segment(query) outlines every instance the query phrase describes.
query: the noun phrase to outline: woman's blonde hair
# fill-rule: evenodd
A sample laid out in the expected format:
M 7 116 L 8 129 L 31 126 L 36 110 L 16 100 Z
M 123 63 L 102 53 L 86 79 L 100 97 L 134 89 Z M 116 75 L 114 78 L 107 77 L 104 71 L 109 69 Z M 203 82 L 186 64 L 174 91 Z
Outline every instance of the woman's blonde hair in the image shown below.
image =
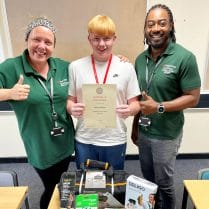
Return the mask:
M 91 19 L 88 24 L 88 33 L 92 33 L 103 36 L 110 36 L 115 35 L 116 29 L 115 23 L 113 21 L 110 17 L 103 15 L 97 15 Z

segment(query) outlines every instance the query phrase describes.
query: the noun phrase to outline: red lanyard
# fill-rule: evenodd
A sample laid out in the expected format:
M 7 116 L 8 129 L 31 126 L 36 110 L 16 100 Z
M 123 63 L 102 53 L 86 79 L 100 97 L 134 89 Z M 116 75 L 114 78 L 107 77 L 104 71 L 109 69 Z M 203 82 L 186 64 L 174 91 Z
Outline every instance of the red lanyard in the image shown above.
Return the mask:
M 105 74 L 103 81 L 103 84 L 107 83 L 106 82 L 107 77 L 109 70 L 112 59 L 112 54 L 111 54 L 109 59 Z M 91 57 L 91 58 L 93 70 L 95 78 L 97 84 L 99 84 L 99 82 L 98 78 L 95 64 L 94 59 L 92 54 Z

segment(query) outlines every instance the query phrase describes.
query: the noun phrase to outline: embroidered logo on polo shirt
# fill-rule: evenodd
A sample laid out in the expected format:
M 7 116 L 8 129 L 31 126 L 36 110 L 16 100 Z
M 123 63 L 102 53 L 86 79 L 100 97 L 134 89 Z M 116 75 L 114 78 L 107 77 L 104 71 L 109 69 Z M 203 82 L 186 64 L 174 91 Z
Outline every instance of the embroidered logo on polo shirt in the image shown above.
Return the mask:
M 170 74 L 175 72 L 175 70 L 176 66 L 172 65 L 165 64 L 164 66 L 163 64 L 162 70 L 164 73 L 165 74 Z
M 65 86 L 69 85 L 69 81 L 66 79 L 62 79 L 64 80 L 58 81 L 60 84 L 60 86 Z

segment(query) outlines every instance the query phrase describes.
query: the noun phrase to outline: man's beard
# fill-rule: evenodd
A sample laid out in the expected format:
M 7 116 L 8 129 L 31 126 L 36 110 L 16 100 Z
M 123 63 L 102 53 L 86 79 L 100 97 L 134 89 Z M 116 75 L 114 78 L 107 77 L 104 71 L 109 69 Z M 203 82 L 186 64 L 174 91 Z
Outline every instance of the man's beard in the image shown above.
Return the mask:
M 153 41 L 149 39 L 146 39 L 146 43 L 150 46 L 155 49 L 160 49 L 164 47 L 165 43 L 167 43 L 167 40 L 162 39 L 156 42 L 157 41 Z
M 165 45 L 167 45 L 169 38 L 170 37 L 165 37 L 165 36 L 156 41 L 154 40 L 149 36 L 145 36 L 146 40 L 146 44 L 150 46 L 155 49 L 159 49 L 164 48 Z

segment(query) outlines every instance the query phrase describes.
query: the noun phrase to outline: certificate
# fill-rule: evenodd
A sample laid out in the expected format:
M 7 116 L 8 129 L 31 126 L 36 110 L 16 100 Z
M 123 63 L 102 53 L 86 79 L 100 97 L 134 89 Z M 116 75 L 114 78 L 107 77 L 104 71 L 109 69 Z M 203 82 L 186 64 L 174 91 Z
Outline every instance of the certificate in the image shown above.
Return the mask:
M 83 84 L 82 88 L 83 102 L 85 104 L 84 119 L 85 126 L 88 128 L 115 128 L 116 126 L 116 85 L 114 84 Z

